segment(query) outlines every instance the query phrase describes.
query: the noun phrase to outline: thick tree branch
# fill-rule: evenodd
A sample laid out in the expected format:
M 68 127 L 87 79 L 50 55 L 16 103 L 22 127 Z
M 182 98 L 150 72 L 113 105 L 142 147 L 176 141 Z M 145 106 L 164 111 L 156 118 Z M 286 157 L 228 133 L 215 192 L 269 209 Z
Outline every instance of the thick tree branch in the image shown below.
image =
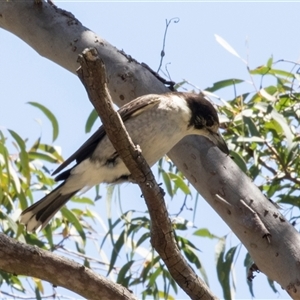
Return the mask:
M 113 103 L 107 88 L 107 84 L 105 67 L 98 54 L 95 48 L 83 50 L 83 54 L 79 56 L 79 60 L 81 67 L 77 71 L 78 75 L 85 87 L 91 101 L 98 113 L 108 136 L 116 150 L 122 158 L 125 164 L 131 173 L 132 179 L 138 183 L 140 187 L 149 211 L 151 219 L 151 243 L 164 261 L 169 270 L 171 275 L 184 291 L 193 299 L 216 299 L 207 286 L 195 273 L 183 257 L 179 250 L 175 240 L 172 225 L 170 220 L 162 193 L 148 165 L 138 147 L 134 145 L 124 126 L 119 114 L 113 108 Z
M 57 255 L 51 252 L 43 250 L 37 247 L 27 245 L 14 240 L 0 233 L 0 266 L 1 270 L 18 275 L 23 275 L 35 277 L 45 280 L 51 283 L 55 286 L 61 286 L 73 291 L 87 299 L 94 299 L 109 300 L 113 299 L 124 300 L 136 300 L 137 298 L 128 290 L 119 284 L 113 283 L 104 277 L 97 274 L 82 265 L 68 259 Z
M 219 151 L 206 139 L 196 136 L 189 136 L 176 145 L 169 154 L 170 158 L 190 181 L 199 193 L 203 196 L 230 227 L 247 248 L 260 270 L 276 281 L 295 299 L 300 299 L 300 269 L 299 265 L 300 257 L 300 235 L 282 216 L 272 205 L 244 173 L 237 167 L 231 159 Z M 77 66 L 77 57 L 86 47 L 95 47 L 106 66 L 107 76 L 109 81 L 108 86 L 114 102 L 120 106 L 124 103 L 144 94 L 165 92 L 169 90 L 149 72 L 139 64 L 125 56 L 119 51 L 94 33 L 83 26 L 76 19 L 44 2 L 36 7 L 33 1 L 23 1 L 11 0 L 9 1 L 0 1 L 0 26 L 18 36 L 31 46 L 42 55 L 55 62 L 74 73 Z M 267 238 L 261 235 L 265 227 L 271 236 Z M 218 199 L 217 194 L 224 200 Z M 257 222 L 258 218 L 262 222 Z

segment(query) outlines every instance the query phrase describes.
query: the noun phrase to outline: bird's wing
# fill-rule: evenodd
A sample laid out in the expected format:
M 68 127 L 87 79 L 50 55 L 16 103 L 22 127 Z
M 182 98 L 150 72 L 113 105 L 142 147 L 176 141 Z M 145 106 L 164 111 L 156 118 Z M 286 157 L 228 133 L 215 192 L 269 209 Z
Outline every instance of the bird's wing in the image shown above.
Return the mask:
M 73 154 L 58 167 L 51 175 L 54 175 L 60 172 L 72 162 L 76 160 L 77 164 L 89 157 L 90 157 L 100 141 L 104 137 L 106 133 L 104 127 L 100 126 L 98 130 Z M 124 122 L 131 117 L 135 117 L 140 114 L 146 109 L 158 104 L 160 101 L 161 95 L 154 95 L 150 95 L 142 96 L 126 104 L 118 110 L 118 112 Z

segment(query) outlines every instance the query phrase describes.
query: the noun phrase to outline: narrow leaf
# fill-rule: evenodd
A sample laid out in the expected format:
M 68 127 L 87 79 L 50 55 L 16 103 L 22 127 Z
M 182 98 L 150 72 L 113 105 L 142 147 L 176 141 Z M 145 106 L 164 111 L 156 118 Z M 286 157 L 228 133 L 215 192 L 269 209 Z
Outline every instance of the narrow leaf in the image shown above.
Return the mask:
M 260 66 L 256 68 L 257 69 L 251 70 L 249 72 L 250 74 L 257 75 L 264 75 L 268 74 L 268 73 L 270 70 L 270 68 L 266 66 Z
M 215 34 L 216 41 L 224 48 L 229 52 L 235 56 L 241 59 L 242 61 L 246 63 L 233 48 L 230 44 L 221 37 L 219 35 Z
M 243 172 L 247 174 L 247 166 L 245 161 L 241 155 L 237 152 L 233 151 L 231 151 L 230 155 L 232 156 L 234 161 L 239 167 Z
M 236 142 L 241 143 L 264 143 L 265 140 L 262 138 L 256 136 L 250 137 L 246 137 L 240 136 L 233 140 Z
M 124 265 L 123 266 L 119 272 L 117 280 L 117 283 L 122 284 L 123 286 L 127 286 L 128 285 L 124 285 L 124 283 L 126 274 L 130 269 L 132 265 L 134 262 L 134 260 L 131 260 Z
M 29 158 L 31 161 L 34 160 L 39 160 L 46 161 L 52 163 L 57 163 L 59 162 L 57 158 L 55 158 L 52 154 L 48 153 L 31 152 L 29 152 Z
M 233 247 L 229 249 L 225 256 L 225 260 L 224 258 L 225 248 L 225 238 L 224 241 L 220 240 L 216 248 L 217 268 L 217 272 L 219 281 L 222 287 L 223 291 L 224 298 L 229 300 L 233 298 L 232 297 L 230 286 L 230 273 L 232 264 L 237 247 Z
M 278 99 L 274 96 L 270 94 L 263 88 L 259 91 L 261 95 L 261 96 L 267 100 L 268 100 L 273 102 L 277 100 Z
M 82 203 L 84 204 L 95 205 L 94 201 L 89 198 L 85 197 L 80 197 L 76 196 L 71 198 L 71 202 Z
M 213 234 L 206 228 L 203 228 L 196 230 L 193 234 L 197 236 L 211 238 L 209 239 L 213 239 L 215 238 L 220 239 L 219 237 Z
M 298 74 L 294 74 L 283 70 L 271 69 L 269 73 L 273 75 L 279 75 L 283 77 L 292 78 L 296 78 L 296 75 Z
M 112 270 L 115 266 L 116 261 L 119 255 L 119 253 L 124 245 L 125 243 L 125 231 L 121 231 L 123 232 L 119 235 L 119 237 L 114 245 L 114 248 L 112 252 L 110 264 L 109 269 L 107 275 L 109 275 Z
M 52 141 L 54 142 L 56 139 L 58 135 L 59 131 L 59 127 L 58 122 L 56 118 L 52 112 L 47 108 L 41 104 L 36 102 L 28 102 L 28 104 L 29 104 L 40 109 L 46 116 L 49 120 L 51 122 L 53 131 L 52 136 Z
M 182 177 L 181 177 L 176 174 L 169 172 L 168 174 L 174 183 L 175 184 L 175 188 L 177 188 L 181 189 L 183 193 L 187 195 L 191 194 L 190 190 L 188 186 L 184 181 Z
M 88 133 L 90 132 L 94 124 L 99 117 L 95 109 L 93 109 L 88 118 L 86 122 L 85 128 L 85 132 Z
M 246 275 L 247 281 L 246 279 L 249 289 L 249 291 L 253 299 L 255 297 L 253 289 L 253 281 L 249 280 L 248 281 L 249 270 L 253 263 L 253 259 L 252 261 L 251 257 L 249 253 L 247 253 L 244 260 L 244 264 L 246 271 L 245 269 L 246 273 Z
M 270 57 L 267 62 L 267 67 L 269 67 L 271 69 L 273 62 L 273 57 Z
M 62 163 L 64 160 L 61 155 L 60 147 L 50 145 L 46 144 L 39 144 L 38 149 L 42 150 L 44 152 L 49 153 L 55 157 L 58 161 L 58 162 Z
M 221 89 L 229 86 L 233 86 L 240 83 L 244 82 L 244 80 L 238 79 L 232 78 L 234 79 L 230 79 L 219 81 L 214 83 L 212 87 L 206 88 L 205 91 L 212 92 L 214 92 Z
M 250 117 L 248 117 L 244 116 L 243 119 L 244 122 L 247 126 L 249 130 L 252 137 L 260 137 L 261 135 L 254 122 L 253 123 L 253 119 Z
M 84 244 L 86 240 L 86 236 L 81 224 L 80 223 L 78 219 L 74 213 L 65 207 L 64 206 L 61 210 L 62 215 L 74 226 L 81 237 L 83 242 Z
M 12 130 L 8 130 L 17 143 L 20 149 L 20 151 L 19 156 L 22 169 L 20 170 L 22 173 L 26 178 L 28 183 L 30 182 L 30 174 L 29 161 L 28 154 L 26 151 L 26 147 L 25 143 L 21 137 L 15 132 Z
M 171 181 L 169 174 L 170 173 L 165 172 L 162 168 L 161 171 L 161 172 L 164 182 L 165 186 L 169 195 L 171 196 L 169 197 L 173 197 L 174 195 L 172 188 Z
M 274 281 L 268 278 L 268 281 L 269 285 L 273 291 L 274 293 L 278 293 L 278 290 L 276 289 Z
M 294 138 L 294 136 L 285 118 L 280 114 L 273 108 L 271 112 L 271 115 L 274 120 L 280 125 L 284 133 L 287 140 L 287 145 L 289 149 L 292 145 L 292 142 Z

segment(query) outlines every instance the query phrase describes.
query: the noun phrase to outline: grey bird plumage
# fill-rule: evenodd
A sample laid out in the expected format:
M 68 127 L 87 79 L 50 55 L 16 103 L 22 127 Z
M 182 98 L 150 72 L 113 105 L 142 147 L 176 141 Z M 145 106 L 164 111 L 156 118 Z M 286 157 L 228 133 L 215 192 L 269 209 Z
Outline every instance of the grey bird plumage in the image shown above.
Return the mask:
M 227 154 L 229 152 L 225 142 L 219 133 L 219 122 L 216 110 L 203 94 L 179 93 L 169 93 L 162 95 L 148 95 L 140 97 L 123 106 L 119 111 L 126 128 L 134 143 L 140 146 L 143 155 L 150 166 L 154 164 L 184 137 L 193 134 L 202 135 L 208 138 L 222 151 Z M 54 180 L 63 182 L 45 197 L 23 211 L 20 217 L 20 222 L 24 224 L 29 232 L 44 228 L 59 209 L 74 195 L 81 190 L 102 183 L 120 183 L 128 180 L 130 173 L 109 140 L 102 125 L 80 148 L 54 171 L 53 175 L 60 173 Z M 60 172 L 73 161 L 77 162 L 72 168 Z

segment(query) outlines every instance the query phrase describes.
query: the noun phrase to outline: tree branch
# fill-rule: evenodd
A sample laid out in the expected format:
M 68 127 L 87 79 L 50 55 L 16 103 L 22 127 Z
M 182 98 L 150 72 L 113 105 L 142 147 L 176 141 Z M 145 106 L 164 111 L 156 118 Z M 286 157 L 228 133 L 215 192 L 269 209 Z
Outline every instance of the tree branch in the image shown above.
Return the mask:
M 61 286 L 73 291 L 87 299 L 94 299 L 109 300 L 113 299 L 124 300 L 138 300 L 129 290 L 118 284 L 114 283 L 102 276 L 98 275 L 91 270 L 82 265 L 63 257 L 57 255 L 51 252 L 43 250 L 37 247 L 27 245 L 7 237 L 3 234 L 0 234 L 0 266 L 3 271 L 10 273 L 35 277 L 45 280 L 51 283 L 55 286 Z
M 162 193 L 152 173 L 150 168 L 140 152 L 138 147 L 133 144 L 118 113 L 113 108 L 113 104 L 107 86 L 105 67 L 96 50 L 92 48 L 83 51 L 78 60 L 81 66 L 77 71 L 79 77 L 86 89 L 90 100 L 97 111 L 100 117 L 107 134 L 113 145 L 121 157 L 131 174 L 132 179 L 138 183 L 140 187 L 149 211 L 151 222 L 151 243 L 164 261 L 169 270 L 171 275 L 184 291 L 193 299 L 216 299 L 207 286 L 196 274 L 188 264 L 180 252 L 175 240 L 173 230 Z

